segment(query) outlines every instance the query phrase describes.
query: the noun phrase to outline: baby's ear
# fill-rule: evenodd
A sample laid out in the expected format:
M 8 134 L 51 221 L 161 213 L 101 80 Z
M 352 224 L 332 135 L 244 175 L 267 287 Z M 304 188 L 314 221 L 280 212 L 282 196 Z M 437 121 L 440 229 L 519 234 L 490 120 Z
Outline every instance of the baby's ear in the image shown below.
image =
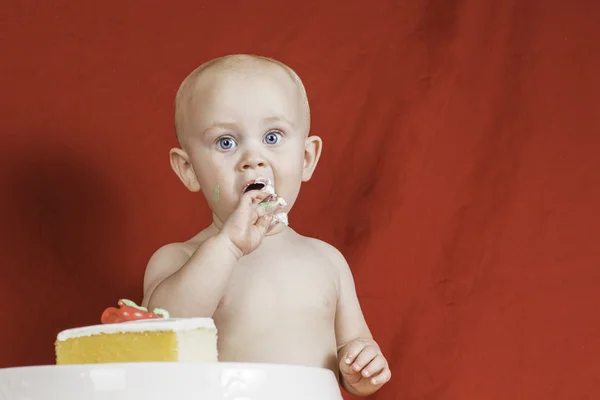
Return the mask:
M 200 185 L 198 181 L 192 165 L 189 160 L 189 157 L 185 151 L 179 148 L 174 148 L 170 150 L 170 162 L 173 170 L 185 186 L 192 192 L 198 192 L 200 189 Z
M 322 148 L 322 139 L 317 136 L 308 136 L 305 141 L 304 164 L 302 177 L 302 181 L 306 182 L 310 180 L 319 160 L 321 154 Z

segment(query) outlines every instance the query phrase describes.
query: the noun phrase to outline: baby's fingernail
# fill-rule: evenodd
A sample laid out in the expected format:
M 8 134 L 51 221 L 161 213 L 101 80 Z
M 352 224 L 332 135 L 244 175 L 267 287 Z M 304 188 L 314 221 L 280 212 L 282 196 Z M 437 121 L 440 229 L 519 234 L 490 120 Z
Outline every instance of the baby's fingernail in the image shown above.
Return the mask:
M 361 368 L 359 364 L 355 364 L 353 368 L 357 371 Z
M 351 363 L 351 358 L 349 357 L 348 356 L 345 360 L 346 363 L 349 364 Z
M 374 377 L 371 381 L 371 382 L 373 385 L 377 384 L 377 381 Z
M 363 375 L 366 377 L 370 376 L 369 375 L 369 371 L 365 370 L 364 372 L 363 370 Z

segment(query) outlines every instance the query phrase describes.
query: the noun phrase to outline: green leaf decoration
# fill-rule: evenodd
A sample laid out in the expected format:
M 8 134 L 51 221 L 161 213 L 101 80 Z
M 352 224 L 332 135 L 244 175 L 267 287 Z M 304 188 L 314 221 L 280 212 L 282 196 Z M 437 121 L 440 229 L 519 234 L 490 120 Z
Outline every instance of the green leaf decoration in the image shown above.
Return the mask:
M 162 316 L 166 319 L 168 319 L 170 316 L 169 312 L 161 308 L 154 308 L 152 312 L 155 314 L 160 315 L 164 315 Z
M 126 299 L 121 299 L 122 302 L 126 305 L 144 311 L 148 312 L 147 308 L 140 306 L 139 306 L 134 302 L 130 300 Z

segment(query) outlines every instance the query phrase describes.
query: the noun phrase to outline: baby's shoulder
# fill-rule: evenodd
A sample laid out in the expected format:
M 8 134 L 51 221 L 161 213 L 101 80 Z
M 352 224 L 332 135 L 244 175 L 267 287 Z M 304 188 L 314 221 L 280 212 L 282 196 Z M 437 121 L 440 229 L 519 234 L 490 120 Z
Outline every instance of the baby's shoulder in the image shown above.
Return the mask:
M 163 259 L 169 260 L 174 257 L 177 259 L 188 258 L 192 256 L 192 255 L 201 244 L 210 237 L 205 231 L 203 231 L 185 241 L 168 243 L 163 245 L 156 250 L 150 260 L 150 264 L 162 261 Z
M 306 236 L 300 236 L 300 240 L 308 247 L 313 251 L 317 253 L 321 257 L 326 258 L 330 263 L 338 268 L 347 268 L 347 263 L 345 258 L 341 251 L 331 244 L 327 242 L 320 239 L 315 238 Z
M 192 256 L 190 252 L 191 248 L 189 242 L 174 242 L 165 244 L 158 248 L 152 255 L 149 261 L 149 265 L 160 264 L 166 260 L 172 260 L 174 256 L 177 260 Z
M 205 230 L 195 236 L 185 241 L 169 243 L 161 246 L 153 253 L 148 262 L 146 267 L 144 280 L 145 282 L 145 287 L 158 280 L 163 279 L 175 272 L 185 264 L 196 250 L 209 236 Z

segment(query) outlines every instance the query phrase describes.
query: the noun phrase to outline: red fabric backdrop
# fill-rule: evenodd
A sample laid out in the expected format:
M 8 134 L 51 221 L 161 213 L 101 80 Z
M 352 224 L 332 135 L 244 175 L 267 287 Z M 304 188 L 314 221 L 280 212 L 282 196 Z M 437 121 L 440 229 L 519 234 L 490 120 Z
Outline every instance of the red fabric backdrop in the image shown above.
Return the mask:
M 572 399 L 600 397 L 600 249 L 600 160 L 599 1 L 520 0 L 312 1 L 289 3 L 282 1 L 119 1 L 77 2 L 59 0 L 42 2 L 9 0 L 3 3 L 0 72 L 0 203 L 2 274 L 0 293 L 2 316 L 0 366 L 53 363 L 53 341 L 59 329 L 98 322 L 101 310 L 121 296 L 140 300 L 145 263 L 158 245 L 188 237 L 210 221 L 203 200 L 185 191 L 169 168 L 168 149 L 173 145 L 172 106 L 177 85 L 197 64 L 226 53 L 248 52 L 272 56 L 292 65 L 305 80 L 314 112 L 313 132 L 325 138 L 324 153 L 314 179 L 304 187 L 290 221 L 298 231 L 330 241 L 345 253 L 353 269 L 366 317 L 391 362 L 393 380 L 372 399 Z

